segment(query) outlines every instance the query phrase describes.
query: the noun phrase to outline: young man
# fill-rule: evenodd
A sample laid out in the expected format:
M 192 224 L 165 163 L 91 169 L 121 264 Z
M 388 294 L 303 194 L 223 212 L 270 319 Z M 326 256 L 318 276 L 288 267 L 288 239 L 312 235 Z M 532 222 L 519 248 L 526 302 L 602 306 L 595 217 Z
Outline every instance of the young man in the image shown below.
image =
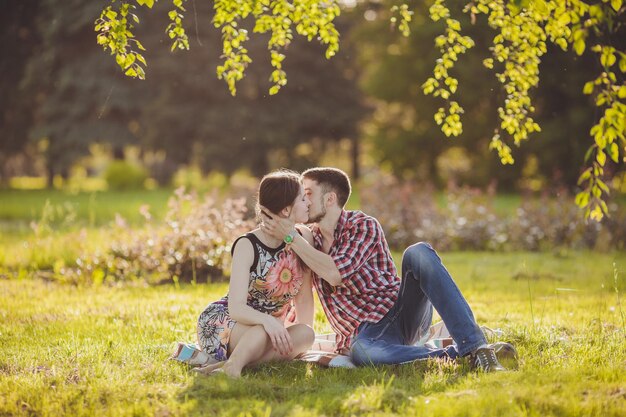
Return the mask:
M 284 239 L 314 273 L 314 282 L 321 304 L 332 327 L 337 334 L 337 350 L 349 353 L 356 364 L 397 364 L 432 357 L 454 358 L 469 355 L 472 366 L 485 371 L 504 371 L 496 356 L 496 348 L 510 355 L 516 355 L 512 345 L 502 343 L 489 345 L 474 318 L 472 311 L 434 249 L 428 243 L 418 243 L 405 250 L 402 261 L 402 280 L 398 276 L 382 228 L 376 219 L 359 211 L 346 211 L 344 207 L 352 190 L 347 174 L 338 169 L 321 167 L 307 170 L 302 174 L 305 192 L 311 201 L 309 209 L 309 223 L 313 223 L 314 247 L 296 232 L 292 221 L 266 215 L 262 226 L 264 231 L 277 238 Z M 429 332 L 434 308 L 438 311 L 456 344 L 443 348 L 431 348 L 414 344 Z

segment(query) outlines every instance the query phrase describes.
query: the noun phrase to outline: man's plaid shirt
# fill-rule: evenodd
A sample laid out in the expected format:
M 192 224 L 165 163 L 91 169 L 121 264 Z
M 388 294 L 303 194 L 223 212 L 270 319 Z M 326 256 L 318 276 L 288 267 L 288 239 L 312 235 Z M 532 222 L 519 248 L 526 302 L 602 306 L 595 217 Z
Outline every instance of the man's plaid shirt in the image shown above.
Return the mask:
M 328 254 L 333 258 L 342 278 L 342 285 L 334 287 L 314 273 L 314 282 L 321 304 L 332 327 L 337 334 L 337 351 L 350 347 L 350 342 L 360 324 L 365 321 L 376 322 L 383 318 L 396 301 L 400 283 L 382 228 L 376 219 L 359 211 L 344 211 L 341 214 L 334 233 L 334 241 Z M 322 235 L 318 228 L 313 227 L 315 249 L 322 250 Z

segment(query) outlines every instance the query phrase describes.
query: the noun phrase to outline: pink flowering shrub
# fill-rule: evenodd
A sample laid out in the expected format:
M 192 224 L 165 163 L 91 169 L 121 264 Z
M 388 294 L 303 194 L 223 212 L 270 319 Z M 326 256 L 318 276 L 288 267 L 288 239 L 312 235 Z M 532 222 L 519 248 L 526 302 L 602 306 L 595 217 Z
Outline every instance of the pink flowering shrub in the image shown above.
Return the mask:
M 423 187 L 419 184 L 408 182 L 400 183 L 391 176 L 379 175 L 376 181 L 360 188 L 360 192 L 362 211 L 376 217 L 383 227 L 387 240 L 392 247 L 401 248 L 414 243 L 417 236 L 422 236 L 428 233 L 432 233 L 428 240 L 441 242 L 446 238 L 444 230 L 437 230 L 432 226 L 444 222 L 443 215 L 438 209 L 434 197 L 434 191 L 427 185 Z
M 229 273 L 231 245 L 235 238 L 254 227 L 253 221 L 249 219 L 246 198 L 228 199 L 219 204 L 215 196 L 207 196 L 201 200 L 195 193 L 186 193 L 182 188 L 177 190 L 168 202 L 168 210 L 164 224 L 153 224 L 147 208 L 141 208 L 146 221 L 145 226 L 140 229 L 128 230 L 124 220 L 119 217 L 111 231 L 116 237 L 104 253 L 85 253 L 76 260 L 77 267 L 66 271 L 78 281 L 112 281 L 143 280 L 154 283 L 168 280 L 194 282 L 203 282 L 222 279 Z
M 494 193 L 467 188 L 450 188 L 444 196 L 445 203 L 438 204 L 436 192 L 431 188 L 414 182 L 401 182 L 389 176 L 379 175 L 375 181 L 361 188 L 361 205 L 363 211 L 378 218 L 384 230 L 390 246 L 399 251 L 416 242 L 427 241 L 439 250 L 519 250 L 586 249 L 609 250 L 626 248 L 626 208 L 615 203 L 609 205 L 610 216 L 601 223 L 586 222 L 573 202 L 573 197 L 562 192 L 555 198 L 533 199 L 522 203 L 512 215 L 498 214 L 494 207 Z

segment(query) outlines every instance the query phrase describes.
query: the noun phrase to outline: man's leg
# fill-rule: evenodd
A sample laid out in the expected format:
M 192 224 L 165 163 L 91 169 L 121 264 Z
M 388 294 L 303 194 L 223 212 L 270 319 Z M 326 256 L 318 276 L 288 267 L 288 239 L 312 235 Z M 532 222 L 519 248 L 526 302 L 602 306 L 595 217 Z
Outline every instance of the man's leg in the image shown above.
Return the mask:
M 429 244 L 420 242 L 407 248 L 402 258 L 402 275 L 403 283 L 398 302 L 403 307 L 400 315 L 401 325 L 407 343 L 413 343 L 418 340 L 425 330 L 425 324 L 423 320 L 424 298 L 428 299 L 440 315 L 456 344 L 459 354 L 463 356 L 473 352 L 479 347 L 487 343 L 485 337 L 475 320 L 471 309 L 435 251 Z
M 441 357 L 453 359 L 458 356 L 455 345 L 444 348 L 431 348 L 424 346 L 407 345 L 400 318 L 403 312 L 403 307 L 399 298 L 393 307 L 381 321 L 374 323 L 365 322 L 360 325 L 358 334 L 352 342 L 351 349 L 351 357 L 355 365 L 398 364 L 423 359 Z M 432 307 L 427 299 L 418 310 L 424 314 L 420 321 L 428 330 L 432 316 Z M 419 304 L 418 300 L 413 300 L 413 304 Z M 404 287 L 404 282 L 400 290 L 401 294 Z

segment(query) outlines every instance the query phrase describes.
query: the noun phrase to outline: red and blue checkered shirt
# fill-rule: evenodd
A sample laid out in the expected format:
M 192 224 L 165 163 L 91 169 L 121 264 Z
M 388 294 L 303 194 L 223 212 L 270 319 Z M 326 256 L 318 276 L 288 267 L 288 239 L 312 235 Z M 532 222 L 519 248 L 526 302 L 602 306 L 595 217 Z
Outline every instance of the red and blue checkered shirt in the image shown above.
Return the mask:
M 350 342 L 360 324 L 365 321 L 374 322 L 381 320 L 394 304 L 397 298 L 400 282 L 382 227 L 376 219 L 359 211 L 347 211 L 343 210 L 334 231 L 334 241 L 328 253 L 334 260 L 342 279 L 342 284 L 335 287 L 314 273 L 314 284 L 323 308 L 331 326 L 337 334 L 337 351 L 350 347 Z M 322 251 L 322 235 L 318 228 L 314 226 L 313 231 L 315 248 Z

